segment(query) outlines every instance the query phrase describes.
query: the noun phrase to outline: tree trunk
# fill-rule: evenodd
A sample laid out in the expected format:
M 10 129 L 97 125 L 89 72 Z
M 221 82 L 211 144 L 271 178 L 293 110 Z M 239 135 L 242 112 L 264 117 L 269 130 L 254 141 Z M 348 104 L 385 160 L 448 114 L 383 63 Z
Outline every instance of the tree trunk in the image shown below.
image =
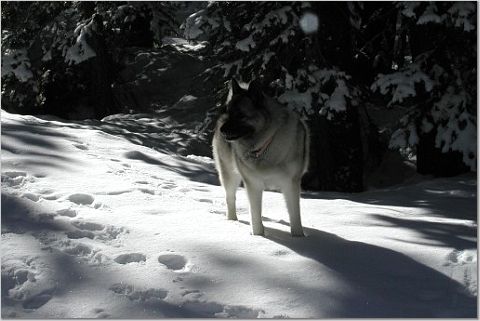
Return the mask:
M 364 190 L 363 174 L 364 172 L 364 160 L 362 144 L 362 139 L 358 111 L 354 108 L 348 107 L 346 112 L 336 114 L 332 120 L 328 120 L 322 116 L 314 116 L 311 120 L 311 144 L 310 167 L 303 180 L 303 187 L 307 189 L 349 192 L 360 192 Z

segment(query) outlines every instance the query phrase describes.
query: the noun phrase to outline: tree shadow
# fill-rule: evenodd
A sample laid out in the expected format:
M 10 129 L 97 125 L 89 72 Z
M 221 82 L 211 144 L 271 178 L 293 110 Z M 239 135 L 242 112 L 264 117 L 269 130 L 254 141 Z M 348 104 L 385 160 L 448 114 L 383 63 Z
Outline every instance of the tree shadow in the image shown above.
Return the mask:
M 122 155 L 127 159 L 138 160 L 150 165 L 159 166 L 177 173 L 193 181 L 214 185 L 219 185 L 219 180 L 213 165 L 194 159 L 187 158 L 178 154 L 178 149 L 188 149 L 188 144 L 193 138 L 186 131 L 187 125 L 182 125 L 175 122 L 169 125 L 160 119 L 155 118 L 155 114 L 137 114 L 133 115 L 125 115 L 126 119 L 99 121 L 95 120 L 77 121 L 69 121 L 50 116 L 37 116 L 37 118 L 43 119 L 42 123 L 33 122 L 19 123 L 10 123 L 2 124 L 2 149 L 13 154 L 22 154 L 32 156 L 36 160 L 25 160 L 24 163 L 34 166 L 41 166 L 65 168 L 68 163 L 79 162 L 72 158 L 53 153 L 61 150 L 61 146 L 47 138 L 52 137 L 65 138 L 72 141 L 76 138 L 61 132 L 62 128 L 69 127 L 69 128 L 95 130 L 105 134 L 123 138 L 134 144 L 150 148 L 155 151 L 171 154 L 173 161 L 166 162 L 136 150 L 132 150 Z M 12 140 L 20 141 L 27 146 L 34 146 L 42 148 L 33 150 L 29 149 L 18 151 L 16 145 L 12 144 Z M 169 137 L 173 126 L 178 133 L 175 138 Z M 149 122 L 136 122 L 143 118 L 148 118 Z
M 62 152 L 62 147 L 50 138 L 63 138 L 71 141 L 73 137 L 62 132 L 60 128 L 56 129 L 34 121 L 26 121 L 24 123 L 12 121 L 10 122 L 2 122 L 1 131 L 2 136 L 1 143 L 2 152 L 6 152 L 17 155 L 28 156 L 32 158 L 23 160 L 23 164 L 29 165 L 33 167 L 49 167 L 54 168 L 67 169 L 69 164 L 78 163 L 78 160 L 64 155 L 65 153 L 58 154 L 57 152 Z
M 219 180 L 215 171 L 209 165 L 193 159 L 173 157 L 173 161 L 169 161 L 168 163 L 139 151 L 130 151 L 123 154 L 127 159 L 138 160 L 150 165 L 155 165 L 174 172 L 186 177 L 192 181 L 194 181 L 212 185 L 219 185 Z
M 2 264 L 2 287 L 1 291 L 2 295 L 1 300 L 2 307 L 9 306 L 17 306 L 21 309 L 27 309 L 26 311 L 39 308 L 44 305 L 54 297 L 60 296 L 66 293 L 65 287 L 72 288 L 82 285 L 82 279 L 88 273 L 75 257 L 66 254 L 49 246 L 45 246 L 41 251 L 48 251 L 48 254 L 40 257 L 33 256 L 32 259 L 41 261 L 41 266 L 49 266 L 54 273 L 55 282 L 51 282 L 50 286 L 40 285 L 45 288 L 40 292 L 31 291 L 34 293 L 27 292 L 20 298 L 13 299 L 9 297 L 9 290 L 18 285 L 18 281 L 15 276 L 7 271 L 3 271 L 4 266 Z M 1 222 L 2 234 L 11 233 L 33 237 L 41 244 L 45 233 L 64 233 L 67 235 L 74 230 L 73 226 L 57 220 L 54 220 L 52 215 L 46 211 L 38 204 L 32 201 L 4 193 L 1 193 Z M 9 317 L 4 315 L 2 313 L 2 317 Z
M 352 194 L 329 192 L 311 192 L 307 191 L 302 193 L 302 199 L 321 199 L 332 200 L 341 199 L 354 202 L 353 208 L 362 209 L 362 213 L 375 221 L 388 226 L 406 228 L 421 234 L 426 241 L 425 245 L 452 247 L 456 249 L 469 249 L 478 247 L 476 239 L 477 231 L 477 177 L 473 174 L 466 174 L 446 179 L 439 178 L 415 184 L 374 191 L 369 191 L 359 194 Z M 429 220 L 425 220 L 422 213 L 427 213 Z M 379 210 L 386 214 L 378 214 Z M 418 215 L 411 212 L 413 209 Z M 441 220 L 445 218 L 452 221 Z M 398 240 L 405 242 L 409 240 Z M 415 239 L 414 243 L 419 244 Z M 371 209 L 371 214 L 367 211 Z
M 375 206 L 390 206 L 419 208 L 428 210 L 434 216 L 477 221 L 477 180 L 476 173 L 469 173 L 450 178 L 442 178 L 430 179 L 420 183 L 364 192 L 357 194 L 353 194 L 330 192 L 318 192 L 306 191 L 302 193 L 302 198 L 311 199 L 343 199 Z
M 422 221 L 413 219 L 399 218 L 384 215 L 370 214 L 370 216 L 380 221 L 385 222 L 397 227 L 411 229 L 421 234 L 424 239 L 431 241 L 423 245 L 440 246 L 445 246 L 452 247 L 456 249 L 473 249 L 477 248 L 476 235 L 477 237 L 477 228 L 469 226 L 449 223 L 445 222 L 438 222 Z M 403 242 L 407 242 L 409 241 L 396 239 Z M 414 244 L 419 244 L 417 240 Z
M 343 307 L 340 314 L 335 317 L 458 317 L 476 317 L 477 299 L 469 295 L 462 285 L 447 277 L 439 272 L 420 263 L 399 252 L 366 243 L 351 241 L 341 238 L 336 235 L 310 228 L 304 228 L 308 236 L 304 238 L 292 238 L 287 232 L 267 228 L 266 238 L 277 243 L 289 248 L 300 255 L 316 261 L 337 273 L 351 286 L 352 292 L 345 297 L 339 298 Z

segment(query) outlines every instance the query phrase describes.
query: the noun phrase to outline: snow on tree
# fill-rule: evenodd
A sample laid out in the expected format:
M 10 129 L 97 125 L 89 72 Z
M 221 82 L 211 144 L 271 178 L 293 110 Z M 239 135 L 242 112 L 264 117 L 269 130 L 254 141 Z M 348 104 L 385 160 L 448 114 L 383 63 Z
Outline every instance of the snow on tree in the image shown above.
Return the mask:
M 477 141 L 476 106 L 476 19 L 476 5 L 471 2 L 414 3 L 402 2 L 397 5 L 405 19 L 401 22 L 408 33 L 405 40 L 415 53 L 412 62 L 406 64 L 398 71 L 388 74 L 379 74 L 371 89 L 389 97 L 388 106 L 401 105 L 411 106 L 407 115 L 400 124 L 400 128 L 393 134 L 389 147 L 396 148 L 416 148 L 425 135 L 433 135 L 434 148 L 439 150 L 444 154 L 455 152 L 460 153 L 462 162 L 471 170 L 475 171 L 477 159 L 476 145 Z

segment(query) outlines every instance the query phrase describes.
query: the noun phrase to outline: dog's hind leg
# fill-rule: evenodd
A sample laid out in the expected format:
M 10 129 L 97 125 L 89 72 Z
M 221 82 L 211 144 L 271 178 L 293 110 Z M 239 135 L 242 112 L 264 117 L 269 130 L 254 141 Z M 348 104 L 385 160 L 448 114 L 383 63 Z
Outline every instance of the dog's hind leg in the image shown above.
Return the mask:
M 294 236 L 304 236 L 301 220 L 300 211 L 300 181 L 294 180 L 283 186 L 282 191 L 285 199 L 290 221 L 291 235 Z
M 262 200 L 263 188 L 253 183 L 245 182 L 245 185 L 250 205 L 251 222 L 252 234 L 255 235 L 264 235 L 264 227 L 262 221 L 262 217 L 261 213 L 262 207 Z

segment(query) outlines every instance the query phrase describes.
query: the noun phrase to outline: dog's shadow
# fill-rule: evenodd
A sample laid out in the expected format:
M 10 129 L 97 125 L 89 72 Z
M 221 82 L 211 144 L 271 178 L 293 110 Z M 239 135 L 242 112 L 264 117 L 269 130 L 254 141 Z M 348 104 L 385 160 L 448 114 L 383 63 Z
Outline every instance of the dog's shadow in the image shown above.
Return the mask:
M 310 228 L 303 228 L 307 236 L 303 238 L 290 237 L 290 233 L 266 227 L 266 238 L 290 249 L 300 255 L 316 261 L 328 269 L 321 270 L 331 271 L 343 279 L 351 288 L 343 299 L 343 314 L 335 317 L 476 317 L 476 298 L 466 292 L 462 285 L 430 267 L 424 265 L 401 253 L 385 248 L 365 243 L 347 240 L 333 234 Z

